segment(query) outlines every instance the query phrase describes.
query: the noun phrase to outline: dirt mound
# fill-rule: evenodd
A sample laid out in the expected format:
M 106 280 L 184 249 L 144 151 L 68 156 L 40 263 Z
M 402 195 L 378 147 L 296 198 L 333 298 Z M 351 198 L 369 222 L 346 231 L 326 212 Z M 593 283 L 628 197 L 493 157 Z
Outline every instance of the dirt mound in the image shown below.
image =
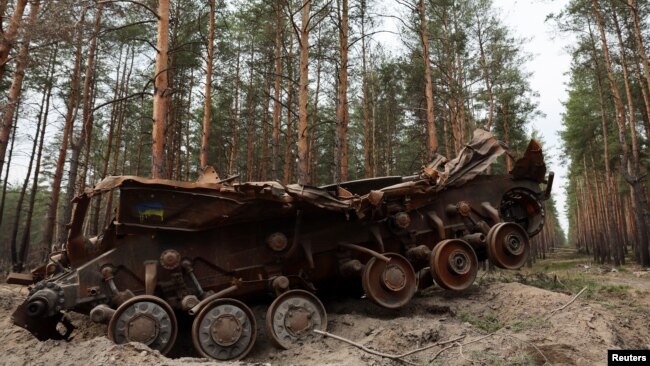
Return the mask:
M 572 296 L 515 283 L 499 283 L 475 287 L 461 293 L 453 293 L 435 289 L 429 289 L 418 295 L 404 308 L 394 311 L 379 308 L 365 299 L 349 299 L 325 302 L 328 312 L 328 331 L 383 353 L 397 354 L 459 337 L 458 342 L 439 345 L 404 358 L 416 364 L 467 365 L 477 362 L 484 364 L 543 364 L 547 361 L 552 364 L 596 365 L 606 363 L 605 350 L 633 345 L 649 347 L 650 339 L 647 333 L 632 337 L 630 332 L 622 331 L 615 310 L 598 305 L 588 305 L 581 297 L 562 310 L 551 312 L 571 302 Z M 11 311 L 25 298 L 26 290 L 19 287 L 2 285 L 0 289 L 0 340 L 1 364 L 60 365 L 77 365 L 82 364 L 105 365 L 124 364 L 209 365 L 217 363 L 197 358 L 167 358 L 141 344 L 114 345 L 105 336 L 105 327 L 91 323 L 85 315 L 72 314 L 73 323 L 79 327 L 71 342 L 55 341 L 40 342 L 25 331 L 12 325 L 10 319 Z M 303 365 L 394 365 L 397 361 L 373 355 L 331 338 L 311 340 L 291 350 L 279 351 L 269 344 L 264 333 L 264 307 L 260 306 L 254 309 L 258 317 L 259 332 L 256 345 L 246 361 L 260 364 Z

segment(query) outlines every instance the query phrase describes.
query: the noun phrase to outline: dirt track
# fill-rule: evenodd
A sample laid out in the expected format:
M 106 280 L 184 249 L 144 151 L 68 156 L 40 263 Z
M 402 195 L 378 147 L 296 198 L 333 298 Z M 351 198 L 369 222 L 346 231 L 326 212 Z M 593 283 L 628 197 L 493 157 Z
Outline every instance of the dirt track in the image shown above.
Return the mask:
M 591 365 L 606 364 L 606 350 L 616 348 L 650 348 L 650 276 L 614 275 L 602 277 L 600 282 L 631 283 L 622 287 L 603 287 L 587 292 L 562 310 L 552 312 L 572 301 L 572 296 L 512 282 L 475 285 L 464 293 L 452 293 L 433 288 L 417 295 L 409 305 L 397 311 L 382 309 L 364 299 L 351 299 L 325 302 L 328 313 L 328 331 L 385 353 L 400 354 L 416 348 L 460 337 L 458 342 L 439 346 L 405 357 L 407 361 L 422 365 L 470 365 L 474 363 L 492 365 L 541 365 L 547 362 L 556 365 Z M 79 327 L 71 343 L 56 341 L 39 342 L 24 330 L 11 325 L 10 314 L 26 294 L 24 288 L 0 284 L 0 365 L 73 365 L 156 364 L 167 365 L 218 364 L 197 358 L 167 358 L 141 344 L 114 345 L 105 336 L 105 326 L 92 324 L 85 316 L 73 314 L 73 322 Z M 372 355 L 333 339 L 314 340 L 288 351 L 279 351 L 271 346 L 260 328 L 254 349 L 246 359 L 248 363 L 282 365 L 391 365 L 404 363 Z M 258 317 L 258 324 L 263 324 L 264 307 L 259 306 L 254 309 Z

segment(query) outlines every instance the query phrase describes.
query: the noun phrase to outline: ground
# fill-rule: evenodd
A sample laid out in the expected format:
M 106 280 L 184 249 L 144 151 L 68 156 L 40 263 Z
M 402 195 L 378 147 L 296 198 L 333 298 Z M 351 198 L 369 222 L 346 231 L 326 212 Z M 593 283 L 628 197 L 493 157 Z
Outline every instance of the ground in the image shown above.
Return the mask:
M 405 307 L 397 311 L 382 309 L 364 299 L 329 300 L 325 302 L 328 313 L 328 331 L 379 352 L 396 355 L 423 347 L 431 347 L 396 360 L 371 354 L 332 338 L 316 338 L 285 352 L 272 348 L 261 328 L 252 352 L 241 364 L 276 365 L 541 365 L 606 365 L 607 349 L 650 349 L 650 272 L 631 265 L 616 268 L 593 265 L 589 258 L 577 256 L 567 249 L 560 249 L 547 260 L 540 261 L 533 267 L 515 271 L 480 272 L 476 282 L 469 290 L 457 294 L 433 287 L 420 293 Z M 54 341 L 39 342 L 25 331 L 10 324 L 10 313 L 26 296 L 26 288 L 0 284 L 0 365 L 28 365 L 113 365 L 119 363 L 134 365 L 156 364 L 163 365 L 224 365 L 194 357 L 183 348 L 175 350 L 174 358 L 167 358 L 141 344 L 114 345 L 105 336 L 105 326 L 92 324 L 85 315 L 72 314 L 73 322 L 79 327 L 72 342 Z M 263 324 L 264 306 L 254 307 L 259 324 Z M 185 357 L 177 358 L 178 353 L 185 353 Z

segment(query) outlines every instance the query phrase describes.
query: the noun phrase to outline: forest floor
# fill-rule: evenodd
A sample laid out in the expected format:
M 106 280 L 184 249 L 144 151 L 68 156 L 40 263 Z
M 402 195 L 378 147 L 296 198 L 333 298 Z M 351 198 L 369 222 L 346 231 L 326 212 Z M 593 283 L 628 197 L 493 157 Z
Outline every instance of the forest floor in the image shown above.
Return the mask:
M 278 365 L 541 365 L 606 365 L 607 349 L 629 349 L 650 348 L 650 271 L 631 265 L 615 268 L 591 264 L 590 258 L 577 256 L 569 249 L 560 249 L 532 267 L 516 271 L 480 272 L 476 283 L 466 291 L 457 294 L 432 287 L 420 293 L 404 308 L 394 311 L 379 308 L 365 299 L 350 299 L 324 302 L 328 312 L 328 331 L 354 341 L 371 349 L 390 354 L 401 354 L 417 348 L 455 340 L 403 357 L 401 361 L 373 355 L 331 338 L 311 340 L 291 350 L 281 351 L 272 347 L 261 328 L 254 349 L 244 362 L 233 364 Z M 120 363 L 132 365 L 223 365 L 187 354 L 181 358 L 167 358 L 141 344 L 114 345 L 105 336 L 106 326 L 91 323 L 85 315 L 72 314 L 73 323 L 78 326 L 72 342 L 54 341 L 39 342 L 25 331 L 11 324 L 10 313 L 26 296 L 26 288 L 0 284 L 0 365 L 112 365 Z M 258 325 L 263 324 L 264 306 L 257 306 Z

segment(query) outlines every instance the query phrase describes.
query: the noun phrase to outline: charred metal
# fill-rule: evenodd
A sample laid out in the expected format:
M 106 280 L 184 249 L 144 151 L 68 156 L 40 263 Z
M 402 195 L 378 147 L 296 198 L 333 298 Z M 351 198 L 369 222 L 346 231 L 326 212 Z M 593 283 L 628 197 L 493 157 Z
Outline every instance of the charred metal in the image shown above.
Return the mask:
M 494 175 L 483 173 L 508 148 L 487 132 L 479 130 L 453 161 L 438 155 L 416 175 L 373 178 L 320 187 L 285 185 L 273 181 L 236 183 L 231 180 L 220 180 L 211 168 L 195 183 L 125 176 L 109 177 L 75 198 L 73 216 L 64 248 L 51 256 L 50 262 L 28 275 L 12 274 L 8 281 L 32 286 L 29 296 L 13 315 L 13 322 L 41 339 L 69 339 L 74 328 L 64 315 L 68 310 L 89 314 L 94 322 L 108 324 L 108 337 L 117 343 L 138 341 L 164 353 L 172 349 L 178 333 L 177 312 L 193 315 L 192 340 L 199 355 L 219 360 L 243 359 L 254 345 L 258 325 L 247 303 L 263 295 L 275 298 L 268 308 L 265 327 L 273 344 L 285 349 L 327 327 L 327 314 L 317 295 L 358 289 L 379 306 L 394 309 L 406 305 L 418 289 L 434 285 L 453 291 L 465 290 L 474 282 L 480 262 L 488 259 L 500 268 L 517 269 L 525 263 L 530 251 L 530 238 L 540 232 L 544 224 L 543 202 L 550 196 L 552 172 L 547 182 L 541 146 L 533 140 L 510 174 Z M 114 217 L 98 237 L 84 237 L 84 223 L 92 198 L 118 192 L 118 203 Z

